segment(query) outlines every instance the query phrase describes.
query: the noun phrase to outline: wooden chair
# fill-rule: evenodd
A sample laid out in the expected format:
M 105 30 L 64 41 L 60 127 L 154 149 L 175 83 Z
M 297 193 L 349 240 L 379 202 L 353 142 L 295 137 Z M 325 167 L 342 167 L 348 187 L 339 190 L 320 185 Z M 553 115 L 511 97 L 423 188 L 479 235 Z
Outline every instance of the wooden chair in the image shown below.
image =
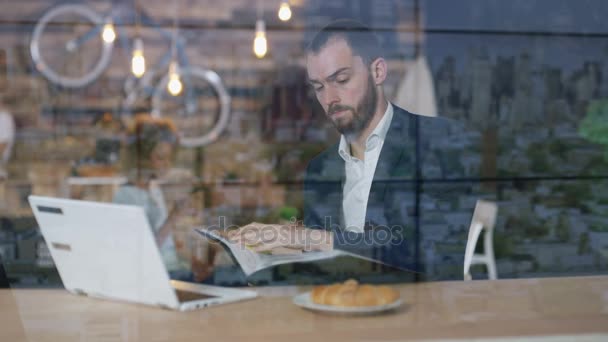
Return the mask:
M 470 269 L 471 265 L 482 264 L 486 265 L 489 279 L 493 280 L 497 279 L 496 265 L 493 247 L 493 234 L 497 212 L 497 205 L 493 202 L 482 200 L 477 200 L 469 231 L 464 260 L 464 280 L 472 280 Z M 475 254 L 475 250 L 479 236 L 485 229 L 484 240 L 484 250 L 483 254 Z

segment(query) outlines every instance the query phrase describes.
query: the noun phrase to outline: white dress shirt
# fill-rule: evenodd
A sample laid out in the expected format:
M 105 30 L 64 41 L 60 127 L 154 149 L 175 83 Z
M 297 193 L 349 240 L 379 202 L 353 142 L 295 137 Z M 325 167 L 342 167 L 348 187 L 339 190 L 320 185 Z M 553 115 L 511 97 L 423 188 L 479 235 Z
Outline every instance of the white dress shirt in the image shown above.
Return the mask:
M 364 230 L 367 207 L 370 190 L 376 167 L 384 142 L 387 133 L 391 123 L 393 115 L 393 105 L 389 102 L 384 115 L 366 141 L 366 148 L 364 154 L 364 160 L 360 160 L 352 156 L 350 146 L 342 134 L 339 146 L 339 153 L 345 162 L 345 182 L 343 190 L 343 200 L 342 205 L 345 229 L 351 231 L 362 233 Z

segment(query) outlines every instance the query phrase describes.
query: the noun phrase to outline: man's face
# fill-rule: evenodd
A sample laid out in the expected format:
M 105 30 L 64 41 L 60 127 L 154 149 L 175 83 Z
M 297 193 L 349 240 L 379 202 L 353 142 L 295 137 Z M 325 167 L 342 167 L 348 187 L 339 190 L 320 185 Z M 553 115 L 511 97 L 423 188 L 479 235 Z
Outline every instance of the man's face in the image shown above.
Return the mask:
M 317 54 L 308 54 L 307 59 L 307 67 L 309 82 L 325 112 L 341 134 L 357 137 L 369 124 L 374 115 L 378 97 L 376 88 L 369 69 L 360 56 L 354 56 L 348 44 L 342 38 L 334 37 L 329 40 Z

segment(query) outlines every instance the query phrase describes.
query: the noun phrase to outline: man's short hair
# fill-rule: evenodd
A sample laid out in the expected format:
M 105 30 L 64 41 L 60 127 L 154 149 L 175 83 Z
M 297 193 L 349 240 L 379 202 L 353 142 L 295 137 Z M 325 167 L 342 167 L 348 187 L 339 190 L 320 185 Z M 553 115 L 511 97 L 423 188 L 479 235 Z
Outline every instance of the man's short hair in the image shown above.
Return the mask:
M 380 42 L 377 36 L 371 28 L 357 21 L 349 19 L 342 19 L 333 22 L 324 27 L 315 35 L 306 49 L 306 53 L 318 54 L 323 47 L 327 44 L 330 39 L 335 38 L 339 38 L 344 39 L 353 52 L 353 55 L 361 57 L 363 61 L 367 66 L 376 59 L 383 56 Z

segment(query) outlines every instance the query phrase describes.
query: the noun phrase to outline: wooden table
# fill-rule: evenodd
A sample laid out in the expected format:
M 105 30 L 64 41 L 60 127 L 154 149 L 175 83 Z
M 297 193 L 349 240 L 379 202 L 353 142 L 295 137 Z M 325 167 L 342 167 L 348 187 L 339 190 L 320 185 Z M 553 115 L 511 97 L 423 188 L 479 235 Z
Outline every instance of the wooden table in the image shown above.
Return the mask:
M 222 341 L 240 338 L 251 340 L 310 341 L 316 342 L 339 340 L 396 340 L 520 336 L 601 334 L 608 339 L 608 276 L 591 277 L 529 279 L 463 282 L 443 282 L 398 285 L 406 304 L 395 312 L 377 316 L 360 317 L 321 314 L 302 309 L 292 304 L 291 295 L 310 289 L 294 287 L 259 288 L 262 298 L 184 313 L 169 311 L 151 307 L 100 300 L 72 295 L 63 290 L 46 290 L 26 289 L 0 290 L 0 341 L 16 341 L 28 339 L 33 341 Z

